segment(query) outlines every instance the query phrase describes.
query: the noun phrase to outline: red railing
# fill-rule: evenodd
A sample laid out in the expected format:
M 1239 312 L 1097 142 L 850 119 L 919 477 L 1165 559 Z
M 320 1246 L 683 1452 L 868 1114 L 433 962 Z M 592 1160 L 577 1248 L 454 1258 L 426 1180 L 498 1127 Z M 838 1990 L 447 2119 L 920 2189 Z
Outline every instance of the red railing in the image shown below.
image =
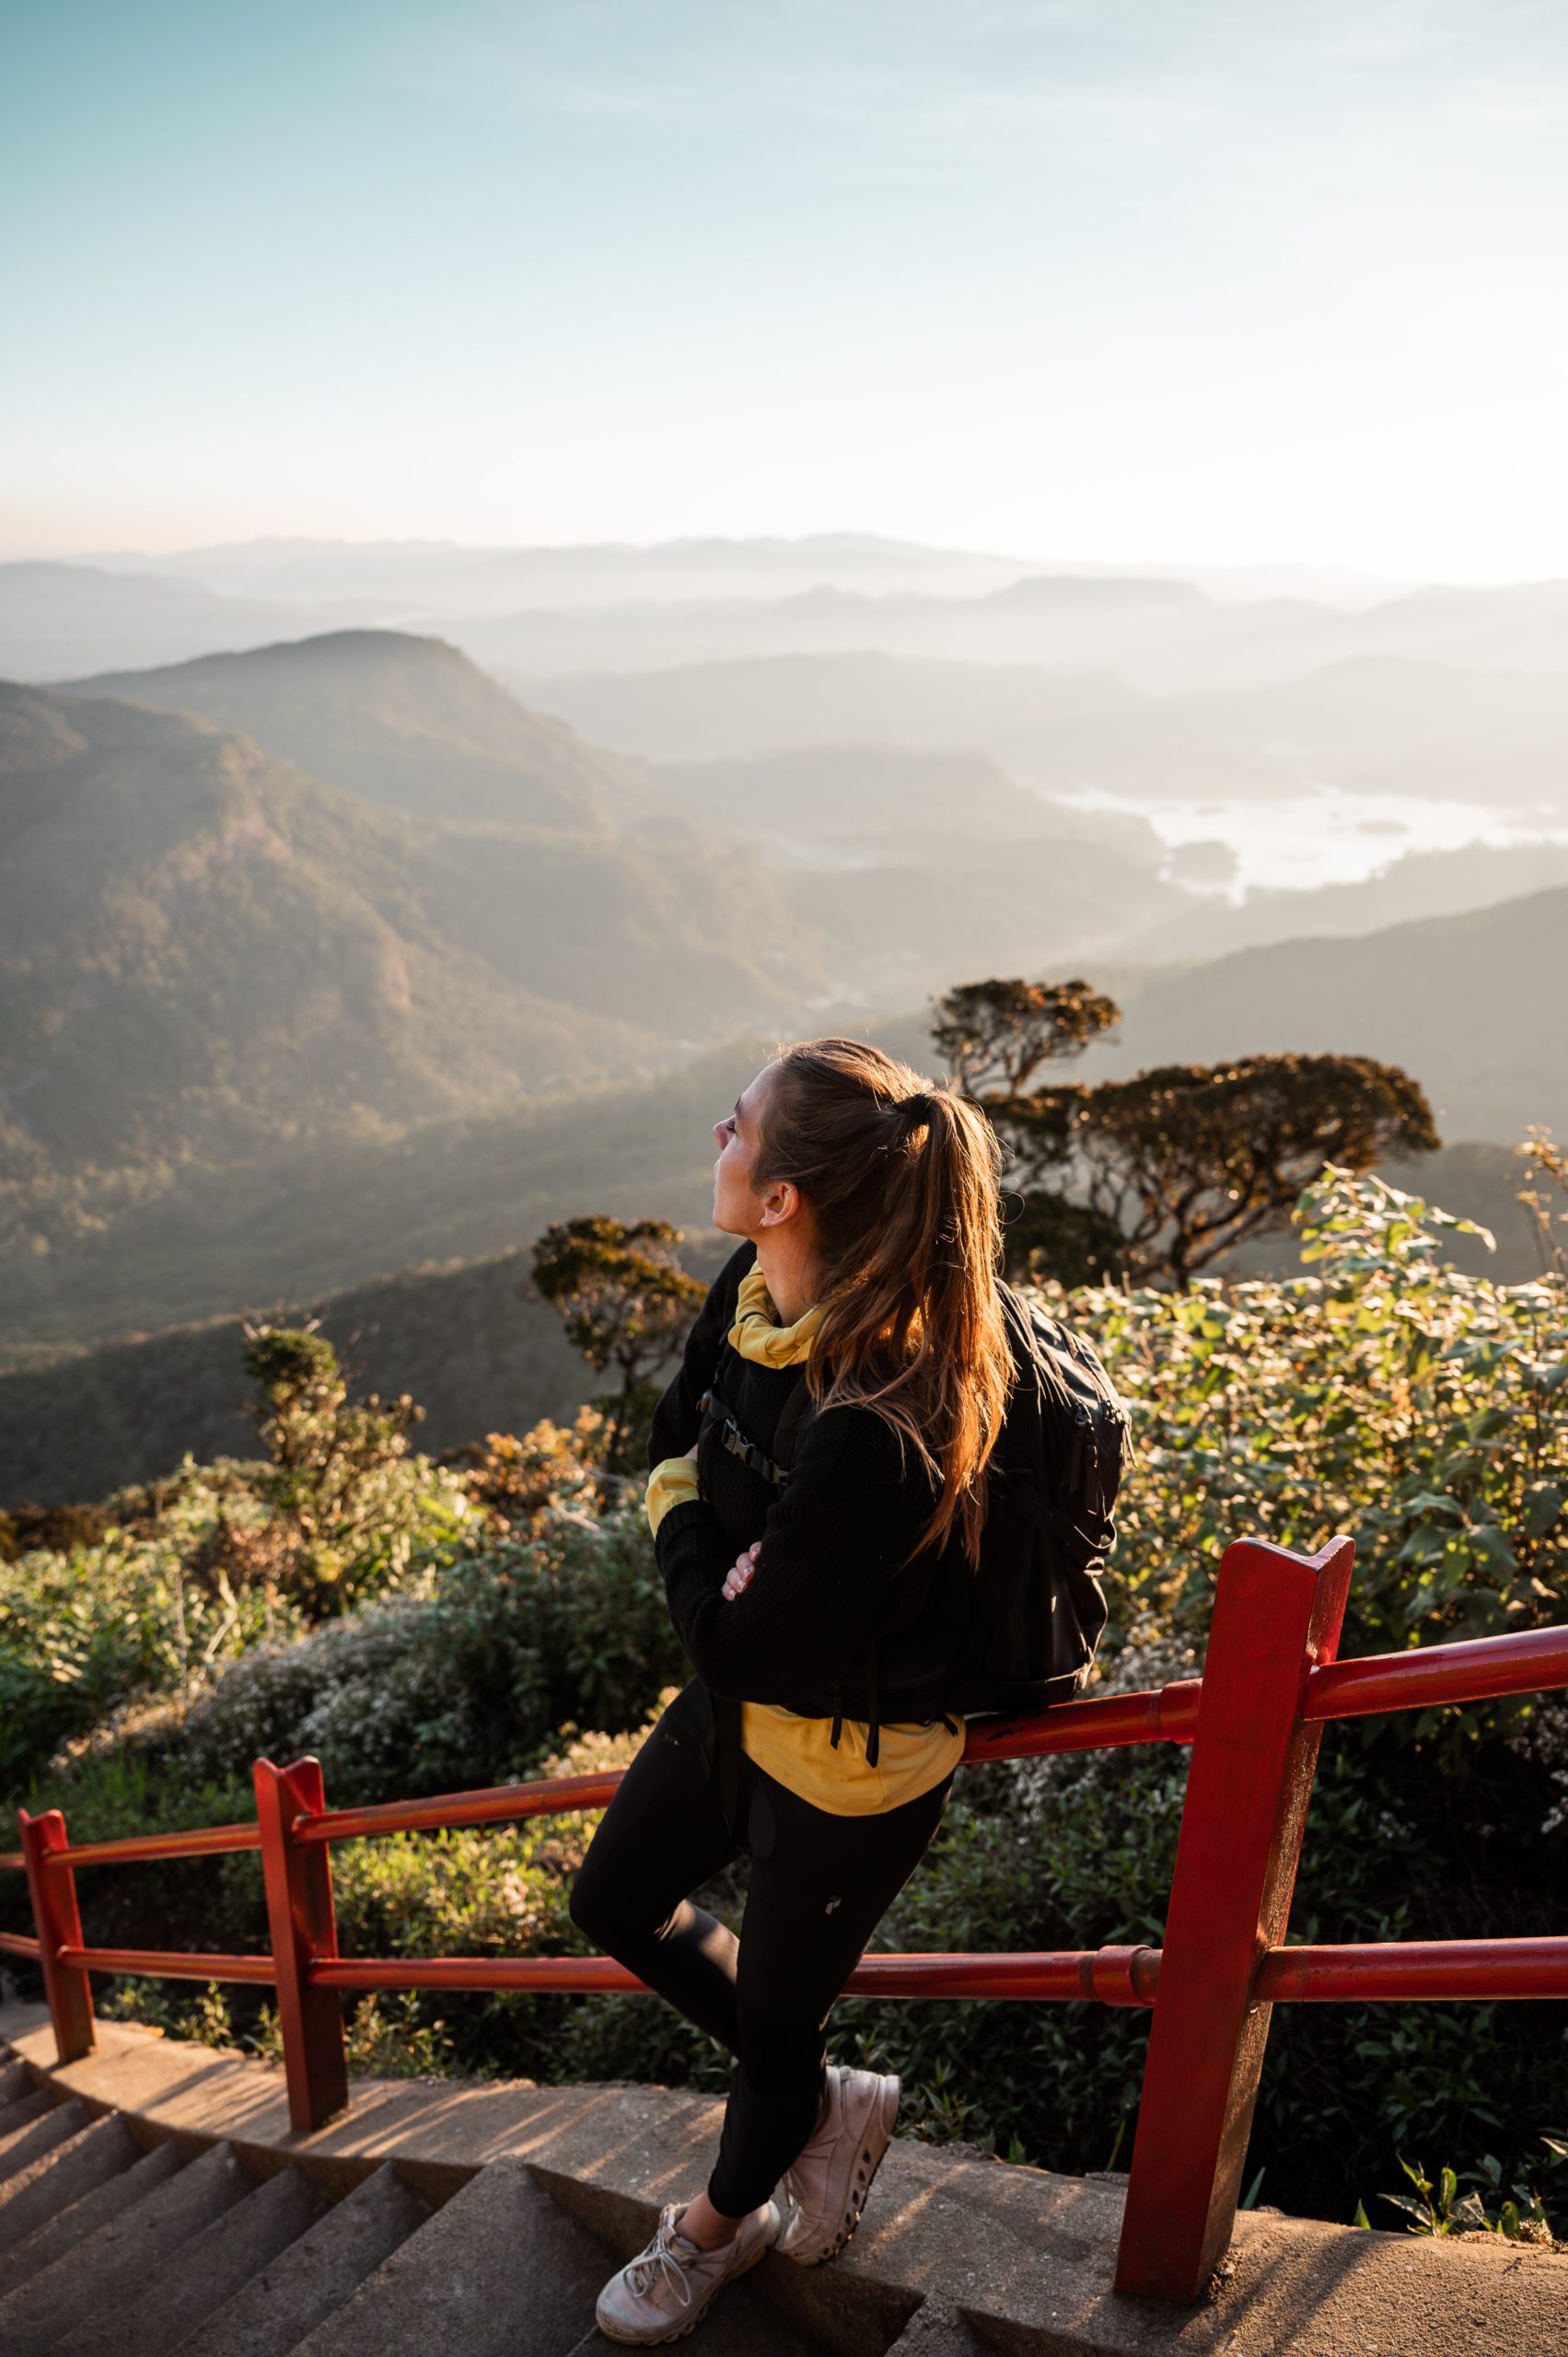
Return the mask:
M 1221 1563 L 1204 1675 L 1156 1690 L 1079 1701 L 1031 1720 L 970 1731 L 965 1763 L 1171 1740 L 1193 1745 L 1163 1947 L 1121 1946 L 1057 1954 L 865 1956 L 846 1986 L 851 1996 L 1085 2000 L 1152 2008 L 1152 2025 L 1118 2259 L 1117 2289 L 1188 2304 L 1198 2296 L 1231 2236 L 1272 2005 L 1280 2002 L 1568 1997 L 1568 1937 L 1287 1947 L 1288 1910 L 1323 1724 L 1329 1720 L 1568 1687 L 1568 1626 L 1342 1663 L 1335 1656 L 1354 1551 L 1342 1538 L 1311 1558 L 1256 1540 L 1233 1544 Z M 306 1759 L 286 1769 L 255 1763 L 256 1823 L 70 1846 L 63 1814 L 19 1815 L 23 1848 L 0 1862 L 28 1874 L 37 1938 L 0 1933 L 0 1950 L 40 1964 L 62 2064 L 93 2048 L 89 1973 L 106 1971 L 275 1985 L 292 2121 L 306 2132 L 345 2107 L 348 2096 L 340 1990 L 638 1991 L 644 1984 L 609 1959 L 570 1957 L 400 1959 L 340 1956 L 332 1905 L 329 1845 L 338 1840 L 502 1821 L 605 1805 L 621 1780 L 616 1771 L 349 1809 L 327 1809 L 319 1762 Z M 260 1850 L 266 1892 L 271 1952 L 240 1956 L 91 1947 L 83 1940 L 74 1877 L 77 1866 Z

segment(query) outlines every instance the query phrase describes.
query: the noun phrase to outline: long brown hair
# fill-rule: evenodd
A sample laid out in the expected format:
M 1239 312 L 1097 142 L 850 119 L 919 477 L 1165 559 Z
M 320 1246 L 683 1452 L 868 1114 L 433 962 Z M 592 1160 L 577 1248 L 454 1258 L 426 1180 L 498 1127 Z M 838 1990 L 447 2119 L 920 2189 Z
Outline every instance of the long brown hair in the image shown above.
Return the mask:
M 780 1048 L 762 1105 L 753 1185 L 792 1180 L 810 1208 L 823 1265 L 822 1317 L 806 1376 L 818 1405 L 861 1404 L 874 1411 L 913 1447 L 940 1491 L 936 1507 L 912 1551 L 947 1540 L 956 1520 L 970 1563 L 976 1565 L 987 1504 L 985 1468 L 1000 1430 L 1014 1365 L 996 1284 L 1002 1255 L 999 1197 L 1001 1150 L 984 1116 L 966 1099 L 865 1042 L 830 1037 Z

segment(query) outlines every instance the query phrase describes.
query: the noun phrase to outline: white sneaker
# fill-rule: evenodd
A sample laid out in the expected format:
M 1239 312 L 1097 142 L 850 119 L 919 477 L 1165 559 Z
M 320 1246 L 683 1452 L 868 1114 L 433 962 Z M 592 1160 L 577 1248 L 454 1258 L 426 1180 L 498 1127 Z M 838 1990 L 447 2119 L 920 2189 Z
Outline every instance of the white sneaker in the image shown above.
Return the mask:
M 686 2205 L 670 2202 L 664 2207 L 656 2234 L 644 2251 L 610 2280 L 599 2295 L 596 2310 L 598 2328 L 608 2339 L 622 2344 L 648 2345 L 672 2341 L 692 2331 L 721 2288 L 761 2259 L 779 2234 L 781 2214 L 771 2200 L 748 2214 L 730 2242 L 708 2252 L 679 2232 L 677 2223 Z
M 817 2264 L 838 2256 L 854 2232 L 876 2172 L 892 2137 L 900 2095 L 899 2077 L 829 2064 L 823 2105 L 817 2130 L 782 2181 L 794 2207 L 778 2239 L 777 2249 L 799 2264 Z

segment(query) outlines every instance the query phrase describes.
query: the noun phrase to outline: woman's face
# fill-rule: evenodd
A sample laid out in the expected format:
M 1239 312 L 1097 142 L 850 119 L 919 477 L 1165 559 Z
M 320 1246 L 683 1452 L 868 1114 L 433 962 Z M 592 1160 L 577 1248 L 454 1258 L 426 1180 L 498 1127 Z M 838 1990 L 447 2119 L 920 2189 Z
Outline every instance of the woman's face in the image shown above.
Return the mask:
M 720 1152 L 714 1167 L 714 1223 L 721 1231 L 743 1237 L 755 1237 L 760 1226 L 760 1209 L 753 1192 L 751 1174 L 760 1145 L 759 1123 L 773 1066 L 765 1067 L 743 1091 L 733 1112 L 714 1123 L 713 1132 Z

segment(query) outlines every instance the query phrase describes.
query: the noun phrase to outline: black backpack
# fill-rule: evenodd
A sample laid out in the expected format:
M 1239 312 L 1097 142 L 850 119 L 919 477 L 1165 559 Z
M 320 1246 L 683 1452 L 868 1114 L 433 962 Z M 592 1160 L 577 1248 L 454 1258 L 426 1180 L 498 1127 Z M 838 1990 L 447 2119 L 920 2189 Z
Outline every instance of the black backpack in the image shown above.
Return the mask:
M 1129 1416 L 1097 1353 L 1083 1337 L 1004 1285 L 1001 1290 L 1017 1375 L 1001 1434 L 988 1467 L 991 1492 L 976 1579 L 976 1639 L 970 1661 L 947 1697 L 949 1707 L 969 1716 L 1036 1712 L 1075 1694 L 1086 1680 L 1109 1613 L 1100 1578 L 1115 1538 L 1113 1507 L 1132 1452 Z
M 1016 1378 L 988 1472 L 991 1492 L 975 1583 L 974 1636 L 968 1660 L 950 1666 L 942 1705 L 967 1717 L 1038 1712 L 1079 1691 L 1087 1676 L 1109 1614 L 1100 1577 L 1116 1535 L 1111 1512 L 1132 1452 L 1128 1414 L 1096 1352 L 1083 1338 L 1003 1284 L 999 1287 L 1013 1351 Z M 788 1482 L 800 1436 L 816 1411 L 803 1375 L 784 1410 L 770 1458 L 745 1435 L 723 1394 L 717 1371 L 699 1407 L 722 1444 L 778 1489 Z

